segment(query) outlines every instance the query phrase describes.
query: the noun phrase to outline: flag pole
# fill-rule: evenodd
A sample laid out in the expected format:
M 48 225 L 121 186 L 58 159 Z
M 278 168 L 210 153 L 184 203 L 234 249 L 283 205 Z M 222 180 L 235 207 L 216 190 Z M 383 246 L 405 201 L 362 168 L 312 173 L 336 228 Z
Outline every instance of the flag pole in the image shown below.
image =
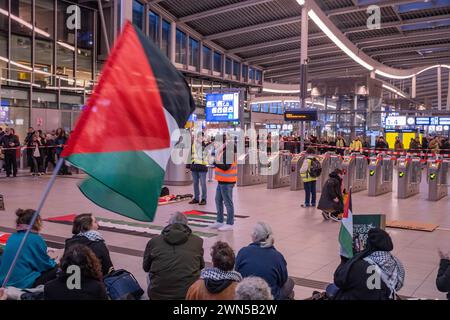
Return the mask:
M 39 214 L 43 207 L 53 185 L 56 179 L 58 173 L 61 167 L 64 162 L 64 158 L 62 157 L 58 159 L 58 161 L 54 169 L 50 180 L 48 183 L 44 193 L 40 201 L 39 205 L 37 209 L 33 215 L 31 221 L 21 242 L 19 247 L 13 260 L 6 276 L 1 287 L 0 288 L 5 288 L 17 262 L 17 261 L 32 228 Z

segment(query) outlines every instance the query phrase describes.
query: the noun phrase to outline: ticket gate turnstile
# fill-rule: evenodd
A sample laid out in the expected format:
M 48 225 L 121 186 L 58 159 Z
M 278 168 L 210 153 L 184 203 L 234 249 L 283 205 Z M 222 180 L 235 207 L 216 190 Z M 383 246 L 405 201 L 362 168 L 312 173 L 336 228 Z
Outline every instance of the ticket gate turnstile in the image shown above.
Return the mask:
M 421 159 L 417 157 L 406 157 L 402 156 L 398 161 L 398 173 L 397 194 L 397 198 L 402 199 L 410 197 L 419 193 L 420 191 L 420 185 L 422 177 L 422 168 L 420 163 Z
M 267 189 L 272 189 L 290 186 L 290 174 L 292 155 L 288 152 L 276 152 L 271 155 L 269 159 L 268 173 L 267 178 Z
M 376 157 L 371 157 L 368 167 L 369 172 L 368 185 L 368 196 L 376 196 L 390 192 L 392 192 L 393 184 L 393 169 L 394 165 L 391 156 L 385 155 L 381 155 Z
M 301 177 L 300 175 L 300 171 L 307 153 L 303 152 L 302 153 L 293 155 L 291 162 L 290 183 L 290 190 L 292 191 L 303 190 L 304 188 L 303 182 Z
M 427 165 L 427 171 L 428 193 L 428 201 L 437 201 L 448 195 L 447 179 L 448 175 L 448 168 L 449 162 L 446 160 L 439 160 L 436 159 L 432 160 L 428 160 Z
M 237 186 L 246 186 L 267 183 L 267 175 L 262 175 L 262 170 L 267 166 L 261 164 L 260 157 L 260 151 L 253 149 L 249 149 L 249 151 L 239 157 L 237 167 L 238 178 L 237 182 Z
M 367 171 L 368 165 L 367 160 L 365 156 L 361 154 L 357 154 L 353 153 L 353 154 L 344 157 L 342 164 L 342 168 L 344 172 L 344 188 L 348 191 L 351 189 L 353 193 L 368 189 L 367 188 Z
M 318 160 L 321 162 L 322 172 L 318 180 L 318 184 L 319 188 L 318 188 L 317 192 L 321 192 L 329 177 L 329 174 L 335 170 L 336 169 L 342 169 L 342 159 L 340 155 L 333 152 L 327 152 Z

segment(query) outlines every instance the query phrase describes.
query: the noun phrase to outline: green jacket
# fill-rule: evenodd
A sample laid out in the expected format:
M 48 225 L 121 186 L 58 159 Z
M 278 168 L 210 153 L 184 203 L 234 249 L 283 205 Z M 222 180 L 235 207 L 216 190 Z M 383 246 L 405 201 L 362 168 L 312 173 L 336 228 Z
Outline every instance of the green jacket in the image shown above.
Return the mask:
M 315 181 L 319 178 L 317 177 L 311 177 L 309 176 L 309 172 L 311 165 L 311 159 L 316 157 L 312 156 L 308 156 L 303 163 L 303 164 L 300 170 L 300 174 L 303 181 L 304 182 L 308 182 Z
M 187 226 L 182 224 L 173 224 L 165 227 L 160 236 L 154 238 L 149 241 L 144 252 L 143 268 L 145 272 L 149 272 L 150 278 L 150 285 L 148 289 L 148 295 L 151 300 L 184 300 L 189 287 L 199 278 L 200 272 L 205 266 L 203 255 L 203 240 L 199 237 L 192 234 L 192 230 Z

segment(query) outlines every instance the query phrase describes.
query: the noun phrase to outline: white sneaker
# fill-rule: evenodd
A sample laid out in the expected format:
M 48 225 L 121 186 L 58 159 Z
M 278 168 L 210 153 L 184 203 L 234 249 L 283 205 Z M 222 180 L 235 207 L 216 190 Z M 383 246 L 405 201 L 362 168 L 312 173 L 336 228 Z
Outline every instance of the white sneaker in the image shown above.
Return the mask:
M 232 231 L 233 229 L 233 225 L 230 225 L 226 224 L 221 227 L 217 229 L 219 230 L 217 231 Z
M 222 223 L 216 222 L 209 226 L 209 228 L 213 229 L 217 229 L 221 228 L 224 224 Z

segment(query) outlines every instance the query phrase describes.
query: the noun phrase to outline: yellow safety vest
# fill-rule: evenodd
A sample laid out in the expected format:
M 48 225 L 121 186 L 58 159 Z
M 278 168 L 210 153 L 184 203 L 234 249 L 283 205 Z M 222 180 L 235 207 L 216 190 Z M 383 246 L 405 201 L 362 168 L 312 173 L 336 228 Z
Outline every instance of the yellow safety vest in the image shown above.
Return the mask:
M 192 162 L 193 164 L 208 165 L 206 153 L 204 152 L 203 151 L 202 158 L 200 158 L 196 151 L 195 144 L 196 143 L 193 143 L 192 148 Z

